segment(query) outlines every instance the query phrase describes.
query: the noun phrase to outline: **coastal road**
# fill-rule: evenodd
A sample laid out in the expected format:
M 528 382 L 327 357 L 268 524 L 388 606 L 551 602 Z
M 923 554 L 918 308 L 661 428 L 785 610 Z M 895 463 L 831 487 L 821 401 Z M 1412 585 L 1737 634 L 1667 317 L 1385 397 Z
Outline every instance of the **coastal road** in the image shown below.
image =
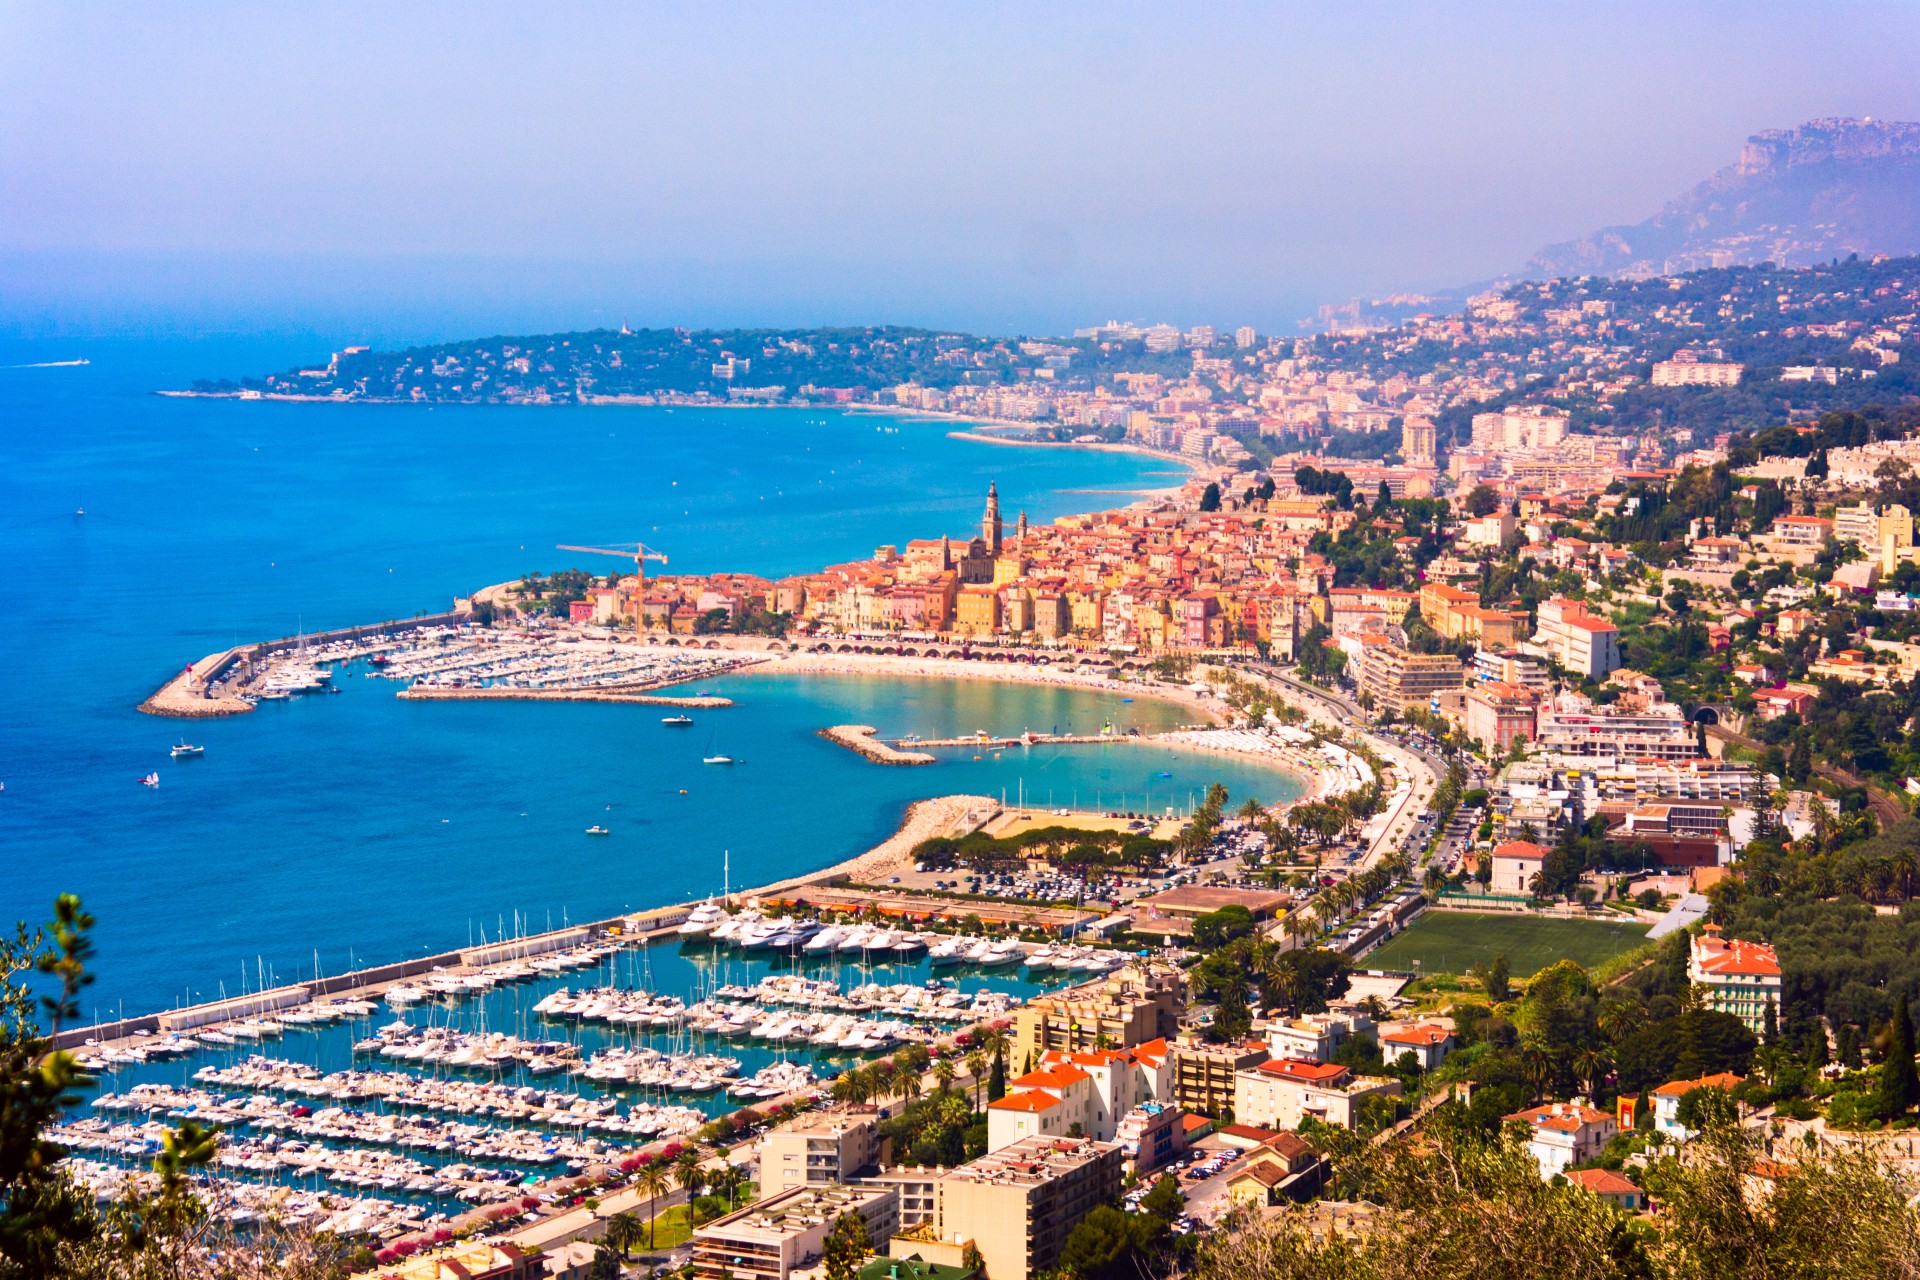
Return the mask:
M 1377 754 L 1395 764 L 1408 786 L 1406 792 L 1390 807 L 1389 816 L 1357 867 L 1363 870 L 1376 864 L 1409 835 L 1414 816 L 1428 808 L 1445 766 L 1428 755 L 1369 733 L 1364 711 L 1344 697 L 1308 685 L 1270 666 L 1256 666 L 1249 671 L 1275 687 L 1295 705 L 1308 712 L 1319 711 L 1325 719 L 1364 738 Z

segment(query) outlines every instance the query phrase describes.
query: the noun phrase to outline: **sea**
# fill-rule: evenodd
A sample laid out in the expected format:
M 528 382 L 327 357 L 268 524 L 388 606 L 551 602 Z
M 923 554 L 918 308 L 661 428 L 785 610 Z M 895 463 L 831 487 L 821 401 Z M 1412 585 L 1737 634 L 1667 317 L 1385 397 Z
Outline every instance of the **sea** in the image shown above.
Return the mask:
M 0 340 L 0 565 L 7 604 L 0 646 L 0 922 L 45 920 L 56 893 L 76 892 L 97 920 L 96 982 L 81 997 L 87 1016 L 129 1015 L 709 894 L 777 879 L 834 863 L 884 840 L 916 798 L 962 791 L 1047 804 L 1185 810 L 1212 782 L 1272 804 L 1298 795 L 1296 779 L 1246 761 L 1134 744 L 948 752 L 931 768 L 878 767 L 815 736 L 821 726 L 858 721 L 892 735 L 1173 726 L 1183 711 L 1150 698 L 1056 687 L 838 676 L 735 676 L 702 684 L 737 701 L 676 733 L 652 709 L 613 705 L 400 702 L 391 683 L 342 672 L 342 696 L 300 698 L 229 719 L 187 722 L 147 717 L 135 707 L 184 663 L 239 642 L 443 610 L 455 596 L 531 571 L 619 566 L 555 547 L 642 540 L 667 552 L 673 573 L 734 569 L 775 576 L 869 555 L 880 545 L 976 529 L 990 480 L 1008 514 L 1039 520 L 1127 503 L 1131 491 L 1178 483 L 1166 461 L 1121 453 L 1014 448 L 949 439 L 947 422 L 811 409 L 326 405 L 159 397 L 159 389 L 325 360 L 321 344 L 252 338 L 187 341 Z M 201 759 L 171 761 L 167 748 L 183 736 L 206 747 Z M 714 744 L 742 764 L 703 769 L 699 757 Z

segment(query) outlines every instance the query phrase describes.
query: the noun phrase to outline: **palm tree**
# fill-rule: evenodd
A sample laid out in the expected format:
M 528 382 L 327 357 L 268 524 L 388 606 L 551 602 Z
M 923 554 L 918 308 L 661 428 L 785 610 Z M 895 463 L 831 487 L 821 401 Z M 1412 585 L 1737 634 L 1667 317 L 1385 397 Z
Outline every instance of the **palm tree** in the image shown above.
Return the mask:
M 1258 823 L 1263 816 L 1265 811 L 1256 799 L 1250 798 L 1240 806 L 1239 815 L 1250 824 Z
M 658 1196 L 668 1190 L 669 1176 L 659 1162 L 650 1162 L 642 1167 L 635 1179 L 637 1187 L 648 1195 L 649 1210 L 648 1229 L 649 1249 L 653 1247 L 656 1236 L 656 1216 L 653 1209 Z
M 629 1256 L 632 1246 L 639 1242 L 642 1233 L 638 1217 L 633 1212 L 623 1212 L 613 1215 L 608 1221 L 606 1231 L 606 1243 L 608 1247 L 619 1251 L 623 1260 Z
M 944 1095 L 951 1090 L 957 1076 L 957 1072 L 952 1061 L 944 1057 L 935 1064 L 933 1072 L 936 1080 L 938 1092 Z
M 1545 1095 L 1556 1073 L 1552 1056 L 1546 1048 L 1537 1043 L 1530 1043 L 1522 1050 L 1521 1059 L 1522 1075 L 1532 1087 L 1536 1099 Z
M 700 1194 L 707 1180 L 707 1171 L 703 1168 L 698 1152 L 692 1149 L 681 1152 L 674 1162 L 673 1178 L 687 1194 L 689 1203 Z
M 1605 1050 L 1588 1047 L 1583 1049 L 1575 1055 L 1572 1065 L 1577 1075 L 1586 1083 L 1589 1100 L 1597 1095 L 1599 1080 L 1609 1065 L 1609 1056 Z
M 975 1098 L 975 1110 L 979 1109 L 983 1103 L 989 1060 L 987 1054 L 978 1048 L 968 1053 L 965 1060 Z
M 894 1073 L 889 1090 L 891 1094 L 910 1102 L 921 1096 L 924 1089 L 924 1079 L 918 1070 L 899 1070 Z
M 1447 884 L 1447 877 L 1444 871 L 1437 865 L 1429 865 L 1423 877 L 1423 887 L 1428 897 L 1437 900 Z

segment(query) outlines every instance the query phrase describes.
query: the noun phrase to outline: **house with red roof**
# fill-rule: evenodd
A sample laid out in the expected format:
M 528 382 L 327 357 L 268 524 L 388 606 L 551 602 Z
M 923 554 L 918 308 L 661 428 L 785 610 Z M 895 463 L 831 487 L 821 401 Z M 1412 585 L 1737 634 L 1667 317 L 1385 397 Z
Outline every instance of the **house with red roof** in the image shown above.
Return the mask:
M 1572 1165 L 1585 1163 L 1597 1157 L 1619 1130 L 1614 1115 L 1579 1103 L 1552 1102 L 1509 1115 L 1505 1119 L 1525 1124 L 1529 1128 L 1528 1150 L 1538 1162 L 1543 1179 L 1563 1173 Z
M 1549 849 L 1531 841 L 1513 840 L 1497 845 L 1491 852 L 1491 892 L 1522 895 L 1532 893 L 1533 879 L 1543 868 Z
M 1581 1188 L 1601 1199 L 1629 1212 L 1639 1212 L 1647 1206 L 1645 1192 L 1629 1179 L 1615 1171 L 1595 1168 L 1571 1170 L 1564 1175 L 1570 1184 Z
M 1662 1085 L 1653 1091 L 1651 1101 L 1654 1129 L 1658 1132 L 1685 1142 L 1696 1136 L 1696 1132 L 1682 1124 L 1679 1117 L 1680 1102 L 1688 1094 L 1702 1088 L 1716 1088 L 1729 1093 L 1745 1081 L 1743 1077 L 1730 1073 L 1719 1073 L 1695 1079 L 1673 1081 Z
M 1424 1072 L 1439 1066 L 1454 1045 L 1453 1033 L 1448 1028 L 1434 1024 L 1417 1024 L 1383 1032 L 1379 1040 L 1383 1059 L 1390 1063 L 1397 1061 L 1403 1053 L 1412 1053 L 1419 1068 Z

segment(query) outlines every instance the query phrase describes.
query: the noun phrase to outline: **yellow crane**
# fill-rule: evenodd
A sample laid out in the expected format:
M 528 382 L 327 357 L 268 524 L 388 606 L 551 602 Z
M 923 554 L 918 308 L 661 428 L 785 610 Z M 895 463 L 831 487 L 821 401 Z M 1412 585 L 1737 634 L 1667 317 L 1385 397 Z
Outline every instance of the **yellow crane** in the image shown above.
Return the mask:
M 664 565 L 668 562 L 668 556 L 639 542 L 609 547 L 584 546 L 559 544 L 556 549 L 575 552 L 616 556 L 633 560 L 637 580 L 634 595 L 634 613 L 636 633 L 641 630 L 643 621 L 642 602 L 644 598 L 645 577 L 644 562 L 648 560 L 656 561 Z

